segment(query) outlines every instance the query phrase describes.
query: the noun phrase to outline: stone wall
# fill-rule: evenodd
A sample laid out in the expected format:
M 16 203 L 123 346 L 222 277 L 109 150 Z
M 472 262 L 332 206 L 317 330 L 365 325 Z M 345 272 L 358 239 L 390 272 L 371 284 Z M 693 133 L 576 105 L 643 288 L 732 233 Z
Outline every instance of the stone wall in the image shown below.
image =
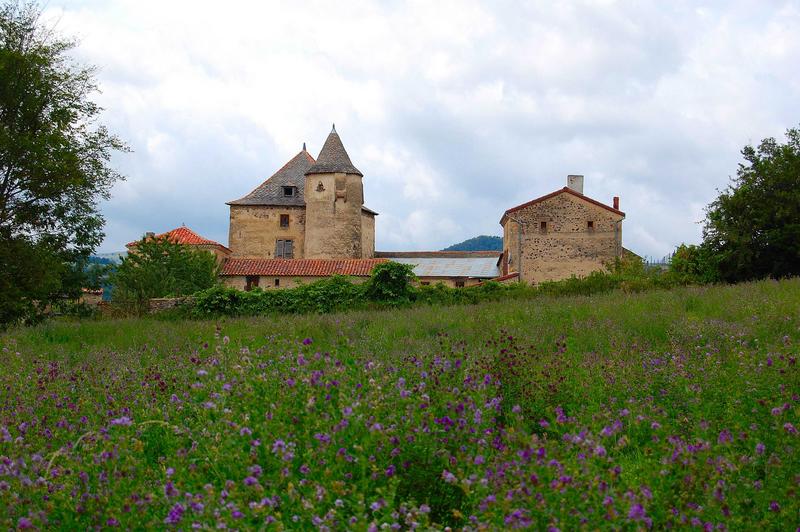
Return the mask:
M 149 305 L 148 309 L 151 314 L 178 307 L 186 303 L 191 303 L 194 297 L 188 296 L 185 297 L 167 298 L 153 298 L 149 300 Z
M 233 257 L 266 258 L 274 258 L 277 240 L 293 239 L 293 258 L 304 258 L 306 216 L 304 207 L 250 206 L 230 205 L 229 245 Z M 289 228 L 280 227 L 280 218 L 282 214 L 289 214 Z
M 334 173 L 314 174 L 306 176 L 305 190 L 306 212 L 306 221 L 305 258 L 362 258 L 362 220 L 363 190 L 361 176 L 356 174 Z
M 326 279 L 329 277 L 317 277 L 259 276 L 259 286 L 262 290 L 277 289 L 293 288 L 303 284 L 308 284 L 322 279 Z M 246 276 L 223 276 L 221 279 L 225 286 L 242 290 L 246 287 Z M 367 277 L 351 277 L 350 280 L 355 283 L 361 283 L 368 279 Z M 276 280 L 278 280 L 278 286 L 274 285 Z
M 374 258 L 375 250 L 375 215 L 368 213 L 362 211 L 361 220 L 362 224 L 361 228 L 362 250 L 362 258 Z
M 471 278 L 438 277 L 419 277 L 416 284 L 427 284 L 432 286 L 441 283 L 450 288 L 455 288 L 457 282 L 463 282 L 465 287 L 474 286 L 481 283 L 481 279 Z
M 510 254 L 508 272 L 521 272 L 521 280 L 530 283 L 559 280 L 573 276 L 585 276 L 594 271 L 603 269 L 605 264 L 612 262 L 621 251 L 621 226 L 622 216 L 570 194 L 564 193 L 512 213 L 504 227 L 504 251 Z M 541 228 L 541 222 L 546 222 L 546 229 Z M 521 240 L 519 232 L 520 222 L 522 227 Z M 589 221 L 593 222 L 592 229 L 588 225 Z

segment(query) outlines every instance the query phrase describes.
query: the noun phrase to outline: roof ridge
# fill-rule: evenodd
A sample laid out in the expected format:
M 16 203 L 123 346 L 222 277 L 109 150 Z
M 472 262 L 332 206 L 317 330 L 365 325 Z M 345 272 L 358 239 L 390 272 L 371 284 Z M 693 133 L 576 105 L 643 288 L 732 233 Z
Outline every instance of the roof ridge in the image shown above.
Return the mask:
M 506 210 L 501 218 L 500 223 L 502 224 L 508 214 L 551 198 L 563 193 L 567 193 L 600 207 L 625 217 L 625 213 L 621 211 L 583 194 L 575 191 L 570 188 L 565 186 L 565 187 L 539 197 Z

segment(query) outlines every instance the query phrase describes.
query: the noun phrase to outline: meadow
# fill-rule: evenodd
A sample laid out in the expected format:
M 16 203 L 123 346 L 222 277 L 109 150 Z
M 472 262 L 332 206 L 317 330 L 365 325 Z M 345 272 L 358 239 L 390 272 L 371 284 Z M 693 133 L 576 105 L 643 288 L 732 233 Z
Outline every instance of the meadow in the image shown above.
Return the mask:
M 4 528 L 192 528 L 361 530 L 454 528 L 471 530 L 523 528 L 565 530 L 673 528 L 794 530 L 800 523 L 800 371 L 800 279 L 708 287 L 687 287 L 630 294 L 620 291 L 588 297 L 542 297 L 456 306 L 422 306 L 397 310 L 205 320 L 124 319 L 50 322 L 0 335 L 0 525 Z

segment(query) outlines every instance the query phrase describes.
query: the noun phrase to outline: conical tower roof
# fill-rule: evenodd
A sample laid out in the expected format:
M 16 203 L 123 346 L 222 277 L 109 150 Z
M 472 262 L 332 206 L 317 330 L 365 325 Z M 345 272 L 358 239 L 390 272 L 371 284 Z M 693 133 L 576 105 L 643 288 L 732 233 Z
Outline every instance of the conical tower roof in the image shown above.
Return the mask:
M 363 177 L 363 175 L 352 163 L 334 126 L 325 142 L 315 163 L 306 171 L 305 175 L 323 173 L 340 173 L 356 174 Z

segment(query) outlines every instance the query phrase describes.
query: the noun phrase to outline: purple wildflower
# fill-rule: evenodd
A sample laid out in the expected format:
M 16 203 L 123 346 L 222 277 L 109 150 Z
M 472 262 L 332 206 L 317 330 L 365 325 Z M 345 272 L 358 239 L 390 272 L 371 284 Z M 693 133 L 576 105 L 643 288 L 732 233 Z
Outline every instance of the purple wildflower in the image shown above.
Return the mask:
M 185 509 L 183 505 L 177 502 L 170 510 L 167 517 L 163 520 L 165 524 L 176 524 L 180 522 L 182 518 Z
M 132 419 L 127 416 L 123 416 L 118 418 L 113 419 L 110 421 L 110 425 L 128 426 L 132 425 Z

